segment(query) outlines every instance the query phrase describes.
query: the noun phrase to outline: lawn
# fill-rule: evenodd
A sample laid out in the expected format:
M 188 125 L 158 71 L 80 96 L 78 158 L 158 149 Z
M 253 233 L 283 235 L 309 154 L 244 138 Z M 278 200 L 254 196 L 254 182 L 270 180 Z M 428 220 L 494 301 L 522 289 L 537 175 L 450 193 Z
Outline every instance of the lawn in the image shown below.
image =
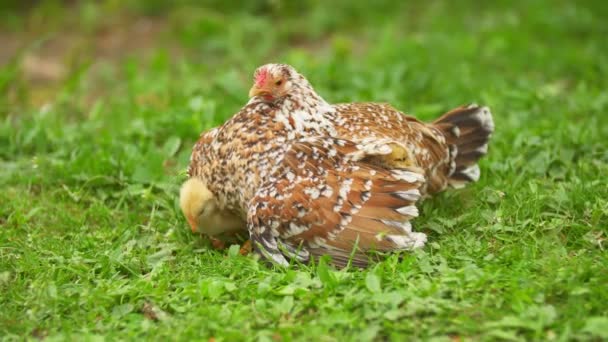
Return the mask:
M 242 5 L 228 2 L 152 1 L 101 1 L 63 2 L 46 0 L 28 6 L 9 0 L 0 7 L 0 311 L 0 339 L 47 338 L 54 340 L 304 340 L 608 340 L 608 20 L 608 5 L 603 1 L 431 1 L 404 3 L 380 0 L 373 5 L 344 0 L 327 5 L 321 2 L 252 1 Z M 176 201 L 192 147 L 200 132 L 222 123 L 245 104 L 254 68 L 272 60 L 292 64 L 306 76 L 327 101 L 384 101 L 426 120 L 460 104 L 475 102 L 491 106 L 496 126 L 488 157 L 481 161 L 482 180 L 466 189 L 447 192 L 425 201 L 414 226 L 430 235 L 424 250 L 391 257 L 364 270 L 335 270 L 325 264 L 275 269 L 238 254 L 236 246 L 226 251 L 211 250 L 208 239 L 191 233 Z

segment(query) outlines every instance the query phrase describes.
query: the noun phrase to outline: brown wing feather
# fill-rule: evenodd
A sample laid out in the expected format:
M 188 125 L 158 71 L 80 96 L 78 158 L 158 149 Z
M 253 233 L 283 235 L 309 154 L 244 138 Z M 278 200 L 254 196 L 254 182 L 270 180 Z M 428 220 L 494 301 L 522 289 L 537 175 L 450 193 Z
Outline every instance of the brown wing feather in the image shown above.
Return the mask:
M 366 252 L 373 250 L 386 251 L 423 246 L 426 238 L 424 234 L 411 232 L 410 219 L 417 216 L 416 202 L 420 196 L 418 189 L 424 180 L 423 176 L 413 172 L 399 169 L 389 170 L 365 162 L 366 157 L 392 153 L 390 146 L 380 140 L 357 144 L 345 140 L 329 138 L 307 138 L 293 144 L 282 162 L 273 182 L 263 187 L 252 201 L 249 217 L 252 240 L 257 241 L 262 255 L 281 263 L 286 263 L 285 257 L 306 260 L 311 255 L 328 254 L 334 256 L 334 264 L 343 267 L 356 244 L 358 249 L 353 253 L 356 264 L 363 265 L 367 259 Z M 282 244 L 292 251 L 301 245 L 304 249 L 297 255 L 290 255 L 275 247 Z

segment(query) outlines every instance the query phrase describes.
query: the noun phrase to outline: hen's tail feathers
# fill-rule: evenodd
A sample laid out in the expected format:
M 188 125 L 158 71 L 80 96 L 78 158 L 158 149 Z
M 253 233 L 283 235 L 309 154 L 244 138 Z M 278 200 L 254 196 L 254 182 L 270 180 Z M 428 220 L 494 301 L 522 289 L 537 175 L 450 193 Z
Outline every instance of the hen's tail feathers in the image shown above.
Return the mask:
M 471 105 L 459 107 L 448 112 L 433 122 L 436 127 L 441 130 L 446 138 L 451 150 L 453 163 L 452 166 L 452 171 L 449 177 L 449 184 L 453 187 L 458 188 L 463 187 L 467 183 L 477 181 L 480 175 L 480 170 L 477 164 L 478 160 L 488 152 L 488 143 L 494 130 L 494 124 L 491 112 L 488 107 L 482 107 L 472 103 Z

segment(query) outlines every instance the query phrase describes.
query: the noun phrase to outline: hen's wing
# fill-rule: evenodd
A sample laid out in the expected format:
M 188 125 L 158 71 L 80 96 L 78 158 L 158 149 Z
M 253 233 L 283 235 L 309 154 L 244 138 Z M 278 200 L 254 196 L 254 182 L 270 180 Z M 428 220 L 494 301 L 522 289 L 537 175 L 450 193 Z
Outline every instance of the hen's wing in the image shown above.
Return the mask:
M 347 140 L 324 137 L 300 139 L 292 145 L 270 179 L 250 202 L 248 216 L 248 227 L 255 251 L 264 257 L 279 264 L 287 264 L 289 258 L 307 262 L 311 255 L 317 256 L 329 254 L 337 266 L 346 266 L 351 255 L 354 265 L 365 266 L 369 260 L 366 252 L 371 250 L 384 251 L 422 247 L 427 239 L 423 233 L 412 232 L 409 220 L 419 215 L 415 203 L 420 197 L 419 187 L 425 180 L 421 174 L 405 169 L 387 169 L 365 162 L 366 157 L 392 154 L 391 142 L 387 140 L 371 140 L 354 143 Z
M 461 187 L 467 183 L 477 181 L 479 177 L 478 160 L 487 153 L 489 140 L 494 130 L 492 115 L 488 107 L 473 104 L 455 108 L 431 123 L 425 123 L 409 115 L 405 115 L 388 104 L 372 103 L 348 103 L 334 106 L 339 119 L 338 132 L 339 136 L 355 141 L 371 136 L 392 139 L 394 143 L 392 154 L 373 158 L 375 162 L 386 167 L 417 166 L 425 174 L 426 182 L 421 189 L 421 193 L 434 193 L 444 190 L 448 184 L 454 187 Z
M 431 125 L 420 121 L 414 117 L 405 115 L 390 105 L 381 103 L 349 103 L 334 105 L 341 124 L 337 126 L 339 136 L 356 141 L 372 136 L 379 139 L 383 138 L 393 140 L 391 154 L 371 158 L 373 162 L 386 168 L 405 167 L 418 167 L 425 176 L 426 182 L 420 190 L 424 193 L 432 193 L 442 190 L 447 186 L 450 169 L 450 163 L 453 158 L 452 152 L 442 132 Z

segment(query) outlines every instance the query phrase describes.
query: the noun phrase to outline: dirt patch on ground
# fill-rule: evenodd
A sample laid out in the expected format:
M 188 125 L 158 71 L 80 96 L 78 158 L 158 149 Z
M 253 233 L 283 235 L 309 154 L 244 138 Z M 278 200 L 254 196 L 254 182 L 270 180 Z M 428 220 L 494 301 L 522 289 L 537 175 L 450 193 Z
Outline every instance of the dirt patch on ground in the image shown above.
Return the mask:
M 173 57 L 183 54 L 181 48 L 163 37 L 167 37 L 168 24 L 164 17 L 147 17 L 131 18 L 109 18 L 108 23 L 93 31 L 89 31 L 64 27 L 53 32 L 0 32 L 0 66 L 6 66 L 14 62 L 18 72 L 18 81 L 25 85 L 29 92 L 36 93 L 29 102 L 37 106 L 55 95 L 53 89 L 73 73 L 78 71 L 86 62 L 93 76 L 97 67 L 103 64 L 118 64 L 128 56 L 144 59 L 159 48 L 168 49 Z

